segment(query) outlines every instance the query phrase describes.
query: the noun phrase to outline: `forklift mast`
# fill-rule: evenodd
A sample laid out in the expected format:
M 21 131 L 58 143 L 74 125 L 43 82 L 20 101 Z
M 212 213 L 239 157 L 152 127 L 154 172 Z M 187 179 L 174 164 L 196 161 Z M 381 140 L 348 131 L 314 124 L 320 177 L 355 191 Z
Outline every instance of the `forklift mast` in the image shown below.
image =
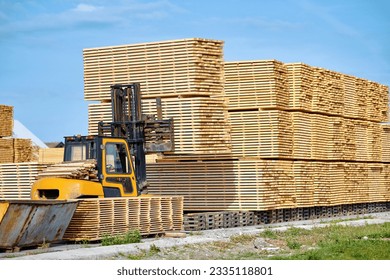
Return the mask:
M 130 84 L 116 84 L 111 86 L 112 123 L 99 122 L 98 127 L 98 135 L 125 138 L 129 146 L 131 153 L 134 158 L 134 166 L 139 193 L 147 191 L 146 168 L 146 153 L 156 153 L 174 150 L 173 119 L 162 120 L 161 99 L 157 98 L 156 103 L 157 118 L 155 115 L 143 115 L 142 110 L 140 84 L 138 83 Z

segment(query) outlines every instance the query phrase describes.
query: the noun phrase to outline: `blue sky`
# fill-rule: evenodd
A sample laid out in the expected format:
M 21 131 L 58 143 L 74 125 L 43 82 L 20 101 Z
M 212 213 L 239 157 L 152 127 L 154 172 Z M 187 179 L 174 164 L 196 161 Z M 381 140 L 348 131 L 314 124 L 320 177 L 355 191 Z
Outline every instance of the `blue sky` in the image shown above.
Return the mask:
M 386 0 L 251 0 L 225 0 L 221 1 L 187 0 L 117 0 L 34 0 L 28 1 L 0 0 L 0 103 L 14 106 L 14 117 L 44 141 L 62 141 L 64 135 L 86 134 L 88 120 L 87 103 L 83 96 L 83 65 L 82 50 L 86 48 L 197 37 L 224 41 L 224 57 L 226 61 L 265 59 L 275 59 L 285 62 L 301 62 L 353 75 L 389 85 L 390 79 L 390 1 Z

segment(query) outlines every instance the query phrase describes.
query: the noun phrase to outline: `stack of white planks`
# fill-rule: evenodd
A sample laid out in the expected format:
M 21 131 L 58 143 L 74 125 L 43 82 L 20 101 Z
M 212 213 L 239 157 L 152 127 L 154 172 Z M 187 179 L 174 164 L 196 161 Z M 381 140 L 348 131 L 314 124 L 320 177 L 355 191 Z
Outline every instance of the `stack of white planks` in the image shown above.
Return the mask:
M 37 179 L 45 178 L 50 177 L 64 178 L 75 179 L 82 179 L 94 181 L 98 181 L 97 175 L 96 160 L 83 160 L 81 161 L 63 162 L 54 164 L 49 166 L 38 174 Z
M 132 230 L 138 230 L 143 235 L 160 234 L 169 231 L 182 230 L 183 220 L 183 197 L 171 196 L 156 196 L 121 198 L 89 199 L 81 201 L 62 239 L 75 241 L 82 240 L 89 241 L 100 240 L 107 236 L 123 235 Z
M 31 185 L 35 182 L 37 174 L 40 172 L 47 166 L 36 162 L 30 162 L 26 163 L 14 163 L 0 164 L 0 199 L 29 199 L 30 197 Z
M 13 128 L 13 106 L 3 105 L 0 104 L 0 138 L 3 137 L 8 137 L 12 136 Z

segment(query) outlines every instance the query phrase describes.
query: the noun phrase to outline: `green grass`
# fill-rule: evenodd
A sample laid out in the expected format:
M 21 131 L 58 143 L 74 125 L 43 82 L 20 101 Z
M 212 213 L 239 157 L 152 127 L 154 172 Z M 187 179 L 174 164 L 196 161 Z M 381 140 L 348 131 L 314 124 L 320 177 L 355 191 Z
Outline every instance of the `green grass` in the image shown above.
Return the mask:
M 129 231 L 125 234 L 112 236 L 104 236 L 102 239 L 102 243 L 101 241 L 102 246 L 107 246 L 125 244 L 135 243 L 139 243 L 141 240 L 141 235 L 139 231 L 137 230 L 132 230 L 134 231 Z
M 357 227 L 334 225 L 322 228 L 317 228 L 310 230 L 299 230 L 292 228 L 284 232 L 276 232 L 278 238 L 287 242 L 287 246 L 290 250 L 285 251 L 284 254 L 271 257 L 270 259 L 301 260 L 390 260 L 390 222 L 378 225 L 368 225 Z M 302 249 L 303 245 L 306 248 L 310 247 L 311 249 Z

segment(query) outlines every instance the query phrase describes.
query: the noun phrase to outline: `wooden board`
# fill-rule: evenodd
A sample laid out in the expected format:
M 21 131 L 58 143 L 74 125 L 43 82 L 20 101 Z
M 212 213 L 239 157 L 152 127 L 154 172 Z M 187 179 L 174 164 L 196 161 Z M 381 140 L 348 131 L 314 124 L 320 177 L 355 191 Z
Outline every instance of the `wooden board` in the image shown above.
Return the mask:
M 8 137 L 12 136 L 13 130 L 13 106 L 3 105 L 0 104 L 0 137 Z
M 81 240 L 89 241 L 102 239 L 106 236 L 111 236 L 124 234 L 131 230 L 139 230 L 142 235 L 160 234 L 169 231 L 175 230 L 179 231 L 183 229 L 183 197 L 169 195 L 167 196 L 156 196 L 121 198 L 89 199 L 81 201 L 64 235 L 63 239 L 76 241 Z
M 192 38 L 188 39 L 148 43 L 85 49 L 83 50 L 84 68 L 84 95 L 86 100 L 105 100 L 110 99 L 110 88 L 111 84 L 137 82 L 141 83 L 141 90 L 144 95 L 179 95 L 188 93 L 212 96 L 216 95 L 221 96 L 223 89 L 223 41 Z

